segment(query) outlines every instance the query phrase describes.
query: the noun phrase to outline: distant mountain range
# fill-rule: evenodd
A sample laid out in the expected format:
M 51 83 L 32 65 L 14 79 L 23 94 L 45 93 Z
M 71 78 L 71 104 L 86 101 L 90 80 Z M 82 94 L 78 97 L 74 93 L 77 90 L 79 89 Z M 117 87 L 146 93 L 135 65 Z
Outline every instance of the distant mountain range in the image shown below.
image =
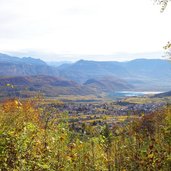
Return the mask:
M 39 59 L 35 59 L 30 57 L 25 57 L 21 58 L 9 56 L 10 55 L 2 54 L 0 52 L 0 76 L 17 76 L 40 75 L 44 75 L 57 76 L 58 74 L 58 70 L 54 67 L 48 65 L 43 61 Z
M 41 92 L 47 96 L 70 95 L 85 95 L 92 94 L 96 95 L 100 93 L 108 93 L 116 91 L 127 90 L 152 91 L 169 91 L 171 88 L 171 63 L 165 60 L 157 59 L 138 59 L 130 61 L 125 62 L 105 61 L 107 62 L 91 61 L 81 60 L 74 63 L 64 63 L 62 62 L 60 66 L 54 66 L 59 63 L 54 64 L 50 63 L 50 65 L 43 61 L 39 59 L 35 59 L 30 57 L 26 57 L 22 58 L 14 57 L 4 54 L 0 54 L 0 86 L 1 90 L 7 90 L 6 84 L 13 84 L 16 88 L 16 92 L 20 93 L 24 96 L 37 92 Z
M 132 61 L 124 62 L 105 62 L 89 61 L 81 60 L 71 65 L 58 67 L 59 73 L 61 76 L 77 81 L 75 82 L 84 83 L 90 79 L 95 79 L 99 78 L 108 77 L 110 76 L 119 79 L 123 80 L 128 83 L 126 84 L 131 84 L 135 89 L 140 90 L 153 90 L 162 91 L 169 90 L 171 87 L 171 63 L 165 60 L 157 59 L 137 59 Z

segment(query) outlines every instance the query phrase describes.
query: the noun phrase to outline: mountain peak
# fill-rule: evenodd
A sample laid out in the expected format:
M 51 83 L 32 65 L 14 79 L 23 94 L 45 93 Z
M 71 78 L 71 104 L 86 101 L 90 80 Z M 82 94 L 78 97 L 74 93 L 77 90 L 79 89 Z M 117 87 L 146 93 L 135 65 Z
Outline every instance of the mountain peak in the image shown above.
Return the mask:
M 56 68 L 48 66 L 45 62 L 39 59 L 35 59 L 31 57 L 22 57 L 24 58 L 15 57 L 1 53 L 0 54 L 0 75 L 3 76 L 18 76 L 35 75 L 53 75 L 57 76 L 58 74 L 58 72 Z
M 40 59 L 36 59 L 31 57 L 24 57 L 20 59 L 24 62 L 29 62 L 31 64 L 43 65 L 47 65 L 45 62 Z

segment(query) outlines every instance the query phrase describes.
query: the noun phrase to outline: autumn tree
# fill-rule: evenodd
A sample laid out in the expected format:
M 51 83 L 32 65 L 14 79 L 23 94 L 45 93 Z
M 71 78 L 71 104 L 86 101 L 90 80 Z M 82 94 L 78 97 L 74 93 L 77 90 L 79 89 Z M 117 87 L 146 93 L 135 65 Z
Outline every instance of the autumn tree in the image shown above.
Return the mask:
M 161 12 L 165 12 L 164 11 L 166 8 L 168 4 L 168 2 L 171 0 L 154 0 L 155 2 L 156 3 L 160 5 L 161 5 Z

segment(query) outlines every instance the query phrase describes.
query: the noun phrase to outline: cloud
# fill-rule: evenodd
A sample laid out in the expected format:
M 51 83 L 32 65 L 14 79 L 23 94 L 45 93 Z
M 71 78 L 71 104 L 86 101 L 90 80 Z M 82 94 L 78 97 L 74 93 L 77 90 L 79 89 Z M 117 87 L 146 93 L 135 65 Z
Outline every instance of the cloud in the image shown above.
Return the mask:
M 168 21 L 170 20 L 171 11 L 167 7 L 167 11 L 162 14 L 160 12 L 149 0 L 143 1 L 131 0 L 127 1 L 109 0 L 23 0 L 0 0 L 0 51 L 22 51 L 22 49 L 31 49 L 37 51 L 45 51 L 54 54 L 83 54 L 87 55 L 90 54 L 94 55 L 99 54 L 113 54 L 117 52 L 128 52 L 132 53 L 150 51 L 161 51 L 164 44 L 168 41 L 171 36 L 171 26 Z
M 80 15 L 92 15 L 93 13 L 94 12 L 88 9 L 82 8 L 69 8 L 65 10 L 64 11 L 64 15 L 77 15 L 75 16 Z

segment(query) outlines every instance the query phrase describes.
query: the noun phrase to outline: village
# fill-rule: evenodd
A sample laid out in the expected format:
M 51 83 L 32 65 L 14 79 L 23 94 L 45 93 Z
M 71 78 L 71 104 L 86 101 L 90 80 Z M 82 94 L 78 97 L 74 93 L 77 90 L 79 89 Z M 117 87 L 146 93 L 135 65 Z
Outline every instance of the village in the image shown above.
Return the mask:
M 105 125 L 107 123 L 111 129 L 116 124 L 122 125 L 133 120 L 134 119 L 153 112 L 165 106 L 167 104 L 164 102 L 139 104 L 120 101 L 114 101 L 116 102 L 111 102 L 95 103 L 97 102 L 91 103 L 80 103 L 72 102 L 56 104 L 54 103 L 49 104 L 51 108 L 52 107 L 54 108 L 60 113 L 66 113 L 72 126 L 74 125 L 75 129 L 80 130 L 82 130 L 82 124 L 84 124 L 94 126 L 100 125 L 101 126 Z
M 155 103 L 140 104 L 128 103 L 127 101 L 127 103 L 120 101 L 117 102 L 105 103 L 65 103 L 61 105 L 57 104 L 50 104 L 50 106 L 55 108 L 59 110 L 57 111 L 64 112 L 68 112 L 69 116 L 76 115 L 103 115 L 101 114 L 107 115 L 124 116 L 129 114 L 130 115 L 141 115 L 143 112 L 144 114 L 149 113 L 155 111 L 165 105 L 167 104 L 165 102 Z

